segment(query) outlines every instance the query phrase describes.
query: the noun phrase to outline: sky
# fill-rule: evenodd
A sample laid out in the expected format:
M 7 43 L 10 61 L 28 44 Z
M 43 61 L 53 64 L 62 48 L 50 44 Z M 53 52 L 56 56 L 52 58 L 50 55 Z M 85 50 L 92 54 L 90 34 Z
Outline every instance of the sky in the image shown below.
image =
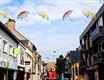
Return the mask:
M 28 39 L 36 46 L 37 50 L 42 57 L 42 60 L 47 62 L 48 61 L 55 61 L 55 58 L 62 54 L 63 55 L 65 56 L 70 50 L 76 50 L 80 44 L 79 43 L 79 38 L 82 33 L 87 26 L 91 20 L 91 18 L 87 18 L 83 13 L 83 10 L 87 9 L 91 11 L 96 14 L 99 9 L 102 5 L 103 4 L 103 0 L 0 0 L 0 10 L 6 11 L 9 15 L 10 18 L 15 20 L 16 22 L 16 27 L 15 25 L 16 30 L 20 32 L 22 34 Z M 27 11 L 29 12 L 28 16 L 23 19 L 17 19 L 17 15 L 22 11 Z M 40 11 L 43 11 L 47 13 L 49 16 L 49 20 L 44 19 L 36 13 Z M 73 10 L 72 14 L 68 15 L 71 19 L 62 20 L 62 17 L 65 12 L 69 10 Z M 1 22 L 6 23 L 7 19 L 2 18 Z M 57 52 L 54 52 L 55 51 Z

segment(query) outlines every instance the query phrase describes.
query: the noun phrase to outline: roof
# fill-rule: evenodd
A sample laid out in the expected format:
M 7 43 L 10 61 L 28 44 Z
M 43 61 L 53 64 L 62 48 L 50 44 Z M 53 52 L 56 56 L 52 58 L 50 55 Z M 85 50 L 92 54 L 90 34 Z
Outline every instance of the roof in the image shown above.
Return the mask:
M 20 42 L 19 39 L 7 28 L 0 20 L 0 29 L 1 29 L 6 33 L 8 33 L 6 34 L 12 38 L 12 39 L 18 43 Z
M 22 42 L 22 44 L 26 46 L 27 45 L 28 48 L 30 48 L 28 47 L 28 42 L 30 42 L 32 45 L 34 50 L 37 50 L 36 46 L 32 43 L 20 33 L 17 30 L 15 30 L 15 27 L 14 30 L 11 30 L 12 33 L 14 33 L 15 36 Z M 15 22 L 15 20 L 14 19 L 9 19 L 8 22 Z M 6 23 L 7 24 L 7 23 Z M 25 44 L 26 44 L 26 45 Z
M 80 41 L 90 29 L 94 24 L 104 11 L 104 3 L 101 8 L 99 10 L 96 15 L 96 19 L 92 19 L 91 21 L 83 32 L 80 37 Z
M 70 51 L 71 64 L 78 63 L 76 62 L 80 61 L 80 55 L 78 51 Z

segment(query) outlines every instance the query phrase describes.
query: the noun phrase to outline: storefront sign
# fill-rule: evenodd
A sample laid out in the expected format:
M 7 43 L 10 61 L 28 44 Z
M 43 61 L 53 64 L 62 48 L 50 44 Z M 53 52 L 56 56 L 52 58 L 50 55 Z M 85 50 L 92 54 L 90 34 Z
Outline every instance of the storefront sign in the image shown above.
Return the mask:
M 57 72 L 55 71 L 49 71 L 48 74 L 48 79 L 56 79 L 57 77 Z
M 25 61 L 25 65 L 30 65 L 30 61 Z
M 18 70 L 23 71 L 24 71 L 24 68 L 20 67 L 19 66 Z
M 52 71 L 52 79 L 56 79 L 57 77 L 57 72 L 56 71 Z
M 5 67 L 6 67 L 6 61 L 4 61 L 0 60 L 0 66 Z
M 18 56 L 21 52 L 20 48 L 14 48 L 13 51 L 16 56 Z
M 48 74 L 48 79 L 52 79 L 52 71 L 49 71 Z

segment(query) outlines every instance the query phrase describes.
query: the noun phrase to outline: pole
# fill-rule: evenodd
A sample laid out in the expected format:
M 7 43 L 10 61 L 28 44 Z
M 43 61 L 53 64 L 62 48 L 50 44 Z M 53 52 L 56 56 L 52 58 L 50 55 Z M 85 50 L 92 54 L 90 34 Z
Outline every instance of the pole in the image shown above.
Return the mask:
M 6 80 L 8 80 L 8 70 L 7 68 L 6 75 Z
M 7 60 L 6 71 L 6 80 L 8 80 L 8 70 L 9 64 L 9 60 Z

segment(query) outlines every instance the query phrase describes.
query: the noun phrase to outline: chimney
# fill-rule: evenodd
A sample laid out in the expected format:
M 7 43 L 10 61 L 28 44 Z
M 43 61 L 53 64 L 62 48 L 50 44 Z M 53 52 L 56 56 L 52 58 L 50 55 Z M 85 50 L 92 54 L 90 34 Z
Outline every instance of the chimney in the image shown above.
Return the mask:
M 15 30 L 15 20 L 13 19 L 9 19 L 5 25 L 9 30 Z

